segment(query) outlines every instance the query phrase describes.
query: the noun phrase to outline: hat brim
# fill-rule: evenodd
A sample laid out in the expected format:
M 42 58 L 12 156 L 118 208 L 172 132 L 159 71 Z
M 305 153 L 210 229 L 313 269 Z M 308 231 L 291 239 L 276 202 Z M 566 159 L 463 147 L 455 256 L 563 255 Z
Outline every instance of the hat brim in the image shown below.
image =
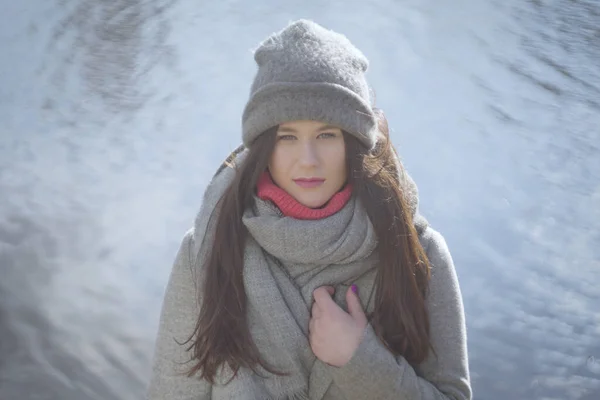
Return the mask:
M 359 96 L 343 86 L 337 84 L 316 82 L 285 82 L 281 83 L 273 83 L 266 85 L 253 94 L 244 110 L 242 120 L 243 142 L 249 148 L 256 138 L 267 130 L 284 122 L 300 120 L 313 120 L 320 121 L 337 126 L 358 138 L 362 143 L 370 149 L 375 145 L 377 122 L 372 108 Z

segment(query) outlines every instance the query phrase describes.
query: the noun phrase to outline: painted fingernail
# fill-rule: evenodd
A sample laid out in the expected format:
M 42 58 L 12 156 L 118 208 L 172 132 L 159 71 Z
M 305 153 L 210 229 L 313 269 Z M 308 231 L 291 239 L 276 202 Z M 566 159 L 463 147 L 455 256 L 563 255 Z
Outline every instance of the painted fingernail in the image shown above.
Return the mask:
M 356 284 L 353 284 L 351 287 L 352 291 L 357 294 L 358 294 L 358 288 Z

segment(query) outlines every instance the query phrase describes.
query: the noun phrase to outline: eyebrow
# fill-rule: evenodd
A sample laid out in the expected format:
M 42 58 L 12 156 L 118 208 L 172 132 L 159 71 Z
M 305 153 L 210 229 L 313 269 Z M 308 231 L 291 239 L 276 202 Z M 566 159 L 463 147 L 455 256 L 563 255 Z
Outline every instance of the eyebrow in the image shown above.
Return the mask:
M 277 132 L 284 133 L 297 133 L 297 130 L 294 129 L 290 127 L 280 127 Z M 340 129 L 339 127 L 332 125 L 323 125 L 317 129 L 317 131 L 321 131 L 335 129 Z

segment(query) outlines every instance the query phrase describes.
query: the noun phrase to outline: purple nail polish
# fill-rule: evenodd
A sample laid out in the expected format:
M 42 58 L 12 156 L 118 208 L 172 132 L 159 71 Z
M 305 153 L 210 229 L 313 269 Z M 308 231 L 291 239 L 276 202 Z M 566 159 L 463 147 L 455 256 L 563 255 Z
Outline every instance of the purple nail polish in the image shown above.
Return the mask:
M 356 284 L 353 284 L 351 287 L 352 291 L 357 294 L 358 294 L 358 288 Z

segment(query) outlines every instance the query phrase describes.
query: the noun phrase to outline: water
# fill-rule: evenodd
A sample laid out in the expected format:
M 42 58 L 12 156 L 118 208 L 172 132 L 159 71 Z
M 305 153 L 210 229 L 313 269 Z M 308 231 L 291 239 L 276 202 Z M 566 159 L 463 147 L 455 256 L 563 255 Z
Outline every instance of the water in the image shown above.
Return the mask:
M 0 3 L 0 276 L 0 399 L 141 399 L 147 383 L 162 294 L 179 241 L 191 224 L 208 180 L 217 165 L 240 141 L 240 118 L 255 68 L 250 52 L 262 38 L 296 18 L 310 18 L 346 34 L 371 59 L 369 78 L 377 93 L 377 104 L 386 112 L 405 165 L 420 187 L 422 213 L 445 235 L 457 266 L 467 313 L 470 365 L 476 399 L 598 399 L 600 390 L 600 104 L 600 1 L 519 1 L 371 1 L 209 2 L 152 0 L 4 2 Z

